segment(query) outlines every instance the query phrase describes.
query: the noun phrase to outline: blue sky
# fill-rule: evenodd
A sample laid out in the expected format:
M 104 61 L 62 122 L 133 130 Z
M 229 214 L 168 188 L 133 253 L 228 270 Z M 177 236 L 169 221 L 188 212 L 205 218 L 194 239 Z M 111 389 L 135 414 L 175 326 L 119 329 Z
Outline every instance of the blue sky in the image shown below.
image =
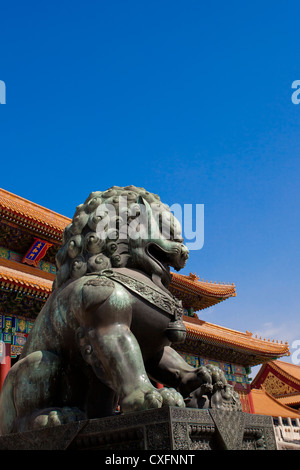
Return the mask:
M 248 330 L 268 338 L 292 342 L 300 337 L 299 312 L 299 182 L 300 106 L 292 103 L 292 82 L 300 79 L 299 19 L 300 5 L 295 1 L 209 2 L 145 1 L 55 1 L 50 2 L 15 1 L 1 6 L 1 44 L 0 79 L 6 83 L 6 105 L 0 105 L 0 123 L 1 187 L 72 218 L 76 206 L 84 201 L 91 191 L 104 190 L 113 185 L 137 185 L 157 194 L 168 204 L 205 204 L 205 243 L 201 250 L 192 252 L 183 274 L 195 273 L 207 280 L 236 283 L 237 297 L 200 313 L 202 319 L 241 331 Z

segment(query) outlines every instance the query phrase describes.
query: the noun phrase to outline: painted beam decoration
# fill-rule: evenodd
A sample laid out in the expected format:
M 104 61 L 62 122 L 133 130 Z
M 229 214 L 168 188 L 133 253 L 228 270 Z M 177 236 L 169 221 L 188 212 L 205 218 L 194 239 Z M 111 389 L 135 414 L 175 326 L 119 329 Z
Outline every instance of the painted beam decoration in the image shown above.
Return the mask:
M 34 324 L 34 320 L 23 317 L 0 315 L 0 345 L 6 343 L 11 345 L 11 357 L 14 358 L 21 354 L 23 347 L 25 344 L 28 336 Z M 0 357 L 1 355 L 1 349 L 0 351 Z M 1 356 L 0 359 L 1 362 Z
M 45 255 L 49 247 L 53 245 L 50 243 L 37 238 L 35 238 L 35 240 L 31 247 L 26 254 L 23 259 L 22 262 L 36 267 L 38 263 Z
M 11 344 L 12 338 L 12 329 L 13 317 L 11 316 L 7 316 L 1 315 L 1 339 L 4 343 L 8 343 Z

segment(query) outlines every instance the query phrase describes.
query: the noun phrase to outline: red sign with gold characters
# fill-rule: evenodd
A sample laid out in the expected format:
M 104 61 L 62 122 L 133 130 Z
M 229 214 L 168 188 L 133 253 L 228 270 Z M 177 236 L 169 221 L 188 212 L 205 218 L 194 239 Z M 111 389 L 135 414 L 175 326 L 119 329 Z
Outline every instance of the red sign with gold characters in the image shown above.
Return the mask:
M 35 240 L 33 244 L 24 257 L 22 261 L 24 263 L 26 263 L 30 265 L 37 266 L 37 264 L 45 255 L 49 247 L 53 245 L 50 243 L 37 238 L 35 238 Z

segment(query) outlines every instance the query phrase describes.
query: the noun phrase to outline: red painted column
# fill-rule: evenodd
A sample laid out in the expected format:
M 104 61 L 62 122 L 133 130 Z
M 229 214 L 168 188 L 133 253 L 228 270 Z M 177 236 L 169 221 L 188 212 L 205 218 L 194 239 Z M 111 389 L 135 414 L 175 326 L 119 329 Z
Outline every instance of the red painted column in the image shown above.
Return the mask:
M 248 397 L 250 408 L 250 412 L 253 414 L 255 414 L 255 412 L 253 400 L 251 390 L 251 388 L 249 384 L 249 390 Z
M 4 347 L 5 349 L 3 358 L 0 365 L 0 392 L 7 374 L 11 367 L 11 345 L 6 343 L 4 343 Z

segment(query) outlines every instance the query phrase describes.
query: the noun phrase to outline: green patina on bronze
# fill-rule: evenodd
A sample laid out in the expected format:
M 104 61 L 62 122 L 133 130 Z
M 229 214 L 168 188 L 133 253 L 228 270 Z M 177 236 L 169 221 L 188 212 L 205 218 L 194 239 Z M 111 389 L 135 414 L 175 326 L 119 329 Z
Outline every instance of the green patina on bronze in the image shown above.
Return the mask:
M 240 403 L 220 369 L 205 366 L 194 368 L 185 362 L 171 344 L 184 341 L 186 333 L 182 318 L 182 305 L 168 290 L 171 279 L 170 266 L 177 270 L 183 269 L 188 257 L 188 252 L 178 231 L 180 226 L 168 207 L 155 195 L 134 186 L 122 188 L 114 186 L 106 191 L 92 193 L 86 201 L 77 208 L 71 224 L 64 231 L 63 243 L 56 257 L 57 271 L 52 293 L 39 315 L 23 349 L 21 358 L 12 368 L 7 376 L 0 397 L 0 434 L 6 434 L 87 419 L 114 415 L 118 403 L 122 413 L 161 407 L 165 405 L 182 407 L 240 409 Z M 137 204 L 147 217 L 147 225 L 158 228 L 154 236 L 121 237 L 121 227 L 138 219 Z M 116 215 L 115 220 L 96 210 L 104 203 L 113 205 Z M 163 227 L 162 212 L 167 213 L 170 226 L 170 237 L 165 237 Z M 106 237 L 97 230 L 99 221 L 103 222 Z M 155 389 L 153 381 L 165 384 L 165 389 Z M 120 203 L 120 196 L 127 201 L 126 209 Z

